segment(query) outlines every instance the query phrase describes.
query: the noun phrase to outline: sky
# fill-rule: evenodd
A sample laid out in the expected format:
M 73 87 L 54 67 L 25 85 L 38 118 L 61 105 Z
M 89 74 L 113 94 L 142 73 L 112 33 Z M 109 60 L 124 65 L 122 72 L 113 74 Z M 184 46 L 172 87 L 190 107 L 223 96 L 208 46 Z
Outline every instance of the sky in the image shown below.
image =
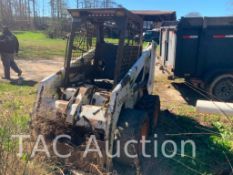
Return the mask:
M 117 3 L 122 5 L 128 9 L 131 10 L 159 10 L 172 11 L 176 11 L 178 19 L 182 16 L 184 16 L 191 12 L 197 12 L 199 13 L 203 16 L 228 16 L 233 15 L 233 0 L 115 0 Z M 68 6 L 70 8 L 76 8 L 77 4 L 77 0 L 67 0 Z M 39 1 L 40 3 L 39 4 L 41 10 L 43 6 L 45 7 L 49 4 L 49 0 L 45 0 L 43 1 Z M 50 13 L 48 9 L 46 9 L 45 15 L 47 15 Z M 44 1 L 44 5 L 43 4 Z
M 121 4 L 127 8 L 131 10 L 166 10 L 171 11 L 169 10 L 176 11 L 177 13 L 177 17 L 179 18 L 191 12 L 198 12 L 203 16 L 226 16 L 233 15 L 233 0 L 116 0 L 117 3 Z

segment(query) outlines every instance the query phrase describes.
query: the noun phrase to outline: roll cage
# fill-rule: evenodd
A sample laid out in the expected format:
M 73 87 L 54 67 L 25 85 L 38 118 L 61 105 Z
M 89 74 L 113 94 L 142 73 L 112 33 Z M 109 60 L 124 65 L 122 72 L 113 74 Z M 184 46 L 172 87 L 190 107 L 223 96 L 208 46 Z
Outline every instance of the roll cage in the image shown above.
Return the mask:
M 70 9 L 68 10 L 72 17 L 72 24 L 71 33 L 67 42 L 67 46 L 65 60 L 65 71 L 64 86 L 70 86 L 73 82 L 70 81 L 70 74 L 78 71 L 81 68 L 71 66 L 72 61 L 79 59 L 83 60 L 85 63 L 85 53 L 92 53 L 93 56 L 91 66 L 87 67 L 84 71 L 88 70 L 90 71 L 88 79 L 107 79 L 112 81 L 113 87 L 120 82 L 125 75 L 140 56 L 142 52 L 143 42 L 142 44 L 143 32 L 143 20 L 138 16 L 123 8 L 111 8 L 103 9 Z

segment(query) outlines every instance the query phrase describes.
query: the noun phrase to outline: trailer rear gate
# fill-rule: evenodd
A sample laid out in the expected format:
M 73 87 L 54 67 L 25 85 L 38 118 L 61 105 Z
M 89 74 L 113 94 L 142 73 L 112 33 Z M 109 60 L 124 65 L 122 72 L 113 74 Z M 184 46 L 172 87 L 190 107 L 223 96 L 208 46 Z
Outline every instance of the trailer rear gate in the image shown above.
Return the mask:
M 170 32 L 174 29 L 168 28 L 170 31 L 162 30 L 162 40 L 161 45 L 162 57 L 166 62 L 168 66 L 168 64 L 173 67 L 175 76 L 182 77 L 202 77 L 206 74 L 220 69 L 223 70 L 233 69 L 233 17 L 224 17 L 220 18 L 182 18 L 176 29 L 176 35 L 174 35 Z M 176 47 L 175 45 L 171 43 L 176 43 Z M 169 44 L 163 44 L 167 42 Z M 174 53 L 175 55 L 175 61 L 174 58 Z M 168 47 L 167 49 L 163 47 Z
M 177 37 L 175 31 L 176 30 L 174 26 L 169 26 L 171 27 L 164 27 L 161 29 L 160 42 L 160 55 L 162 59 L 163 57 L 163 64 L 170 68 L 173 68 L 174 63 L 175 59 L 176 51 L 176 39 Z
M 168 54 L 168 58 L 171 58 L 167 60 L 167 64 L 170 65 L 174 65 L 175 63 L 176 47 L 177 37 L 174 30 L 172 30 L 168 32 L 168 37 L 169 41 L 168 43 L 168 47 L 170 50 L 170 52 Z M 170 68 L 173 66 L 169 66 Z
M 174 76 L 189 79 L 198 79 L 202 81 L 205 85 L 211 82 L 217 76 L 224 74 L 233 74 L 233 17 L 207 17 L 203 18 L 197 17 L 199 18 L 182 18 L 176 27 L 166 27 L 161 29 L 161 56 L 164 62 L 164 64 L 167 68 L 171 68 L 174 72 Z M 228 85 L 229 92 L 233 93 L 232 92 L 232 88 Z M 219 89 L 219 91 L 223 91 L 223 89 Z

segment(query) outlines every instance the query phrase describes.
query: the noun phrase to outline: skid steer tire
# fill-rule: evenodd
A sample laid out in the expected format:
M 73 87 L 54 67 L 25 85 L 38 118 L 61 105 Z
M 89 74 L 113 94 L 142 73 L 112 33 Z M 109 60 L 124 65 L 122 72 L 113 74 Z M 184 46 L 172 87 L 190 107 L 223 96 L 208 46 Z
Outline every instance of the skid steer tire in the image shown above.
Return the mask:
M 161 108 L 160 97 L 158 96 L 148 95 L 144 95 L 137 104 L 136 107 L 137 109 L 146 111 L 147 112 L 150 119 L 150 135 L 153 135 L 158 125 L 159 115 L 160 117 Z
M 140 163 L 142 155 L 142 144 L 139 142 L 141 141 L 143 136 L 147 139 L 149 134 L 149 118 L 146 112 L 135 110 L 133 110 L 125 109 L 120 116 L 119 122 L 118 123 L 119 133 L 119 137 L 115 142 L 114 147 L 114 151 L 115 153 L 117 148 L 116 149 L 117 141 L 120 142 L 120 157 L 114 159 L 115 162 L 128 166 L 136 167 L 136 168 L 140 167 Z M 128 141 L 132 141 L 133 140 L 137 141 L 137 144 L 133 143 L 129 145 L 127 150 L 130 155 L 137 155 L 137 157 L 135 158 L 131 158 L 127 155 L 125 150 L 125 146 Z

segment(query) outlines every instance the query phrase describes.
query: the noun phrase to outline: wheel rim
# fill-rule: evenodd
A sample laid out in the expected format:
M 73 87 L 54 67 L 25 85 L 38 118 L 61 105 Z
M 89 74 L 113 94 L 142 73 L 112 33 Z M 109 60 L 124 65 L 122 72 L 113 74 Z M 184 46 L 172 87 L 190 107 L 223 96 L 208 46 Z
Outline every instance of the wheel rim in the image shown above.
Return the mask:
M 214 94 L 218 99 L 226 101 L 231 100 L 232 100 L 233 96 L 233 79 L 231 78 L 226 78 L 222 80 L 217 83 L 214 89 Z

